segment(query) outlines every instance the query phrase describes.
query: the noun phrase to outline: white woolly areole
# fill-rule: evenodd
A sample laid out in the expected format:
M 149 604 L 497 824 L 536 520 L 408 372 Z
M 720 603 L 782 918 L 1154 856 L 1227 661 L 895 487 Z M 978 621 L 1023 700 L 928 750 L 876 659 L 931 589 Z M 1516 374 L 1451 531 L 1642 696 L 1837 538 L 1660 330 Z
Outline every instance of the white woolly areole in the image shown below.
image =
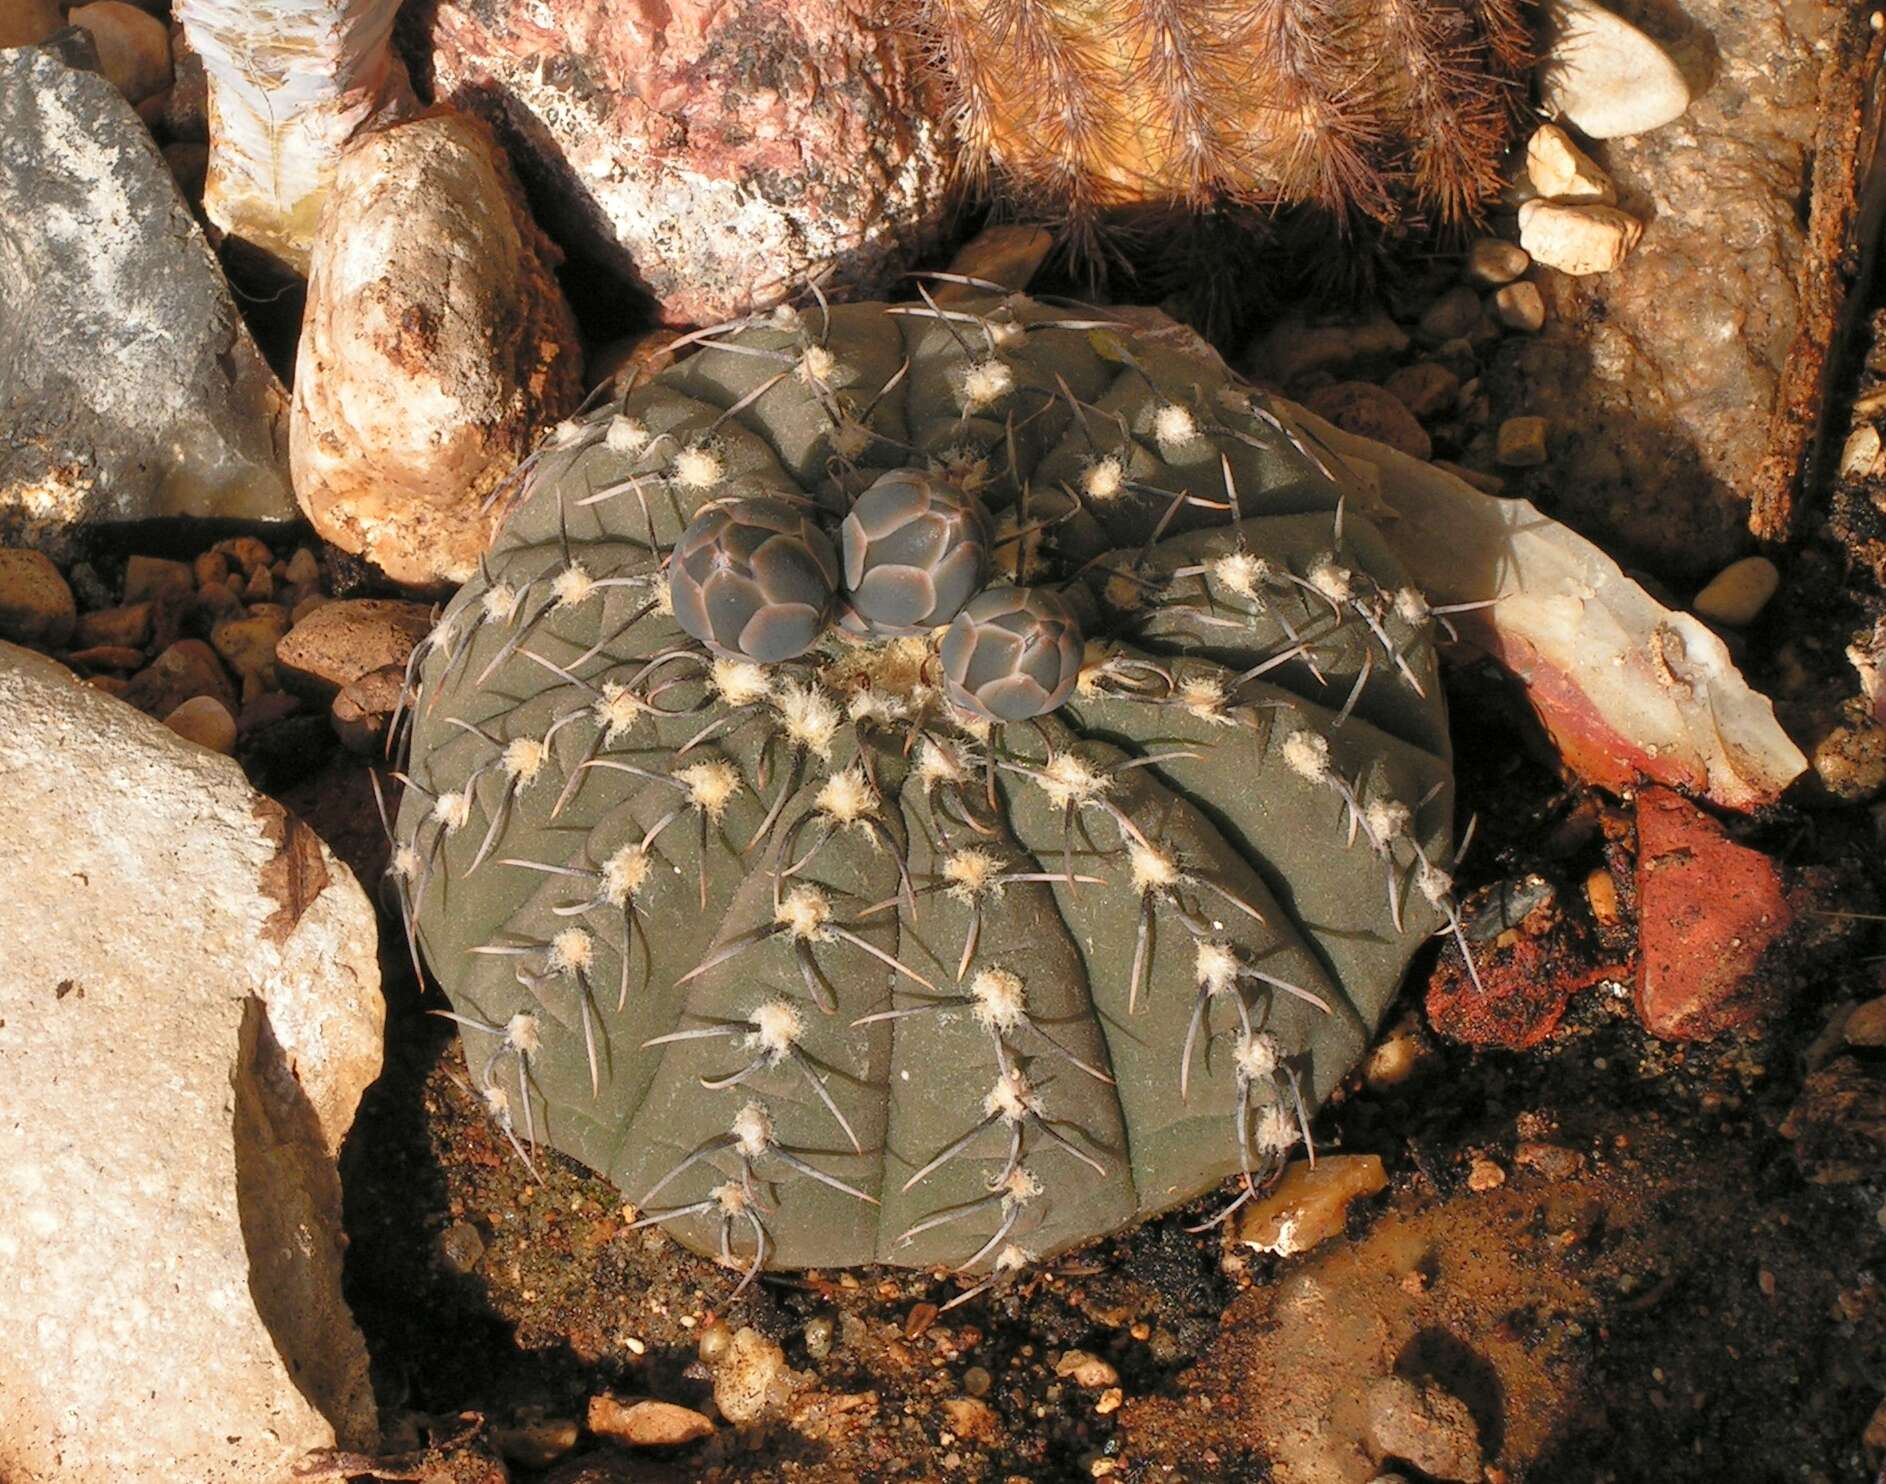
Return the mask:
M 1049 761 L 1036 780 L 1054 805 L 1061 808 L 1089 803 L 1106 795 L 1112 788 L 1112 781 L 1076 754 L 1064 751 Z
M 788 739 L 823 758 L 829 757 L 831 745 L 842 718 L 839 708 L 829 695 L 815 685 L 787 680 L 778 687 L 774 702 Z
M 547 441 L 551 446 L 560 448 L 576 442 L 585 434 L 585 424 L 575 416 L 561 420 L 552 427 Z
M 1000 400 L 1013 390 L 1015 384 L 1014 373 L 1007 364 L 995 357 L 971 364 L 965 369 L 959 391 L 959 400 L 965 412 L 976 412 Z
M 1412 812 L 1408 806 L 1392 799 L 1381 798 L 1368 802 L 1363 811 L 1364 825 L 1373 839 L 1383 844 L 1405 835 L 1412 824 Z
M 1338 604 L 1350 601 L 1354 595 L 1354 573 L 1338 564 L 1331 558 L 1324 558 L 1313 565 L 1307 575 L 1307 581 L 1320 593 L 1333 602 Z
M 770 698 L 774 684 L 762 667 L 750 661 L 717 657 L 712 663 L 708 681 L 718 696 L 731 706 L 749 705 Z
M 553 973 L 587 973 L 593 963 L 595 947 L 593 937 L 584 929 L 572 927 L 558 932 L 550 941 L 546 967 Z
M 887 724 L 905 718 L 909 712 L 908 704 L 901 698 L 868 685 L 851 694 L 846 704 L 847 715 L 855 722 Z
M 1036 1255 L 1030 1250 L 1016 1243 L 1006 1243 L 993 1259 L 992 1270 L 998 1273 L 1010 1273 L 1017 1272 L 1033 1264 L 1036 1260 Z
M 687 792 L 691 806 L 700 809 L 711 821 L 718 821 L 730 800 L 742 786 L 740 774 L 732 763 L 723 759 L 711 759 L 675 771 L 672 776 Z
M 1429 903 L 1438 908 L 1445 908 L 1451 901 L 1453 889 L 1453 879 L 1451 873 L 1424 860 L 1417 869 L 1416 880 L 1417 888 Z
M 651 435 L 649 429 L 640 419 L 624 414 L 618 414 L 612 418 L 605 434 L 605 446 L 612 452 L 622 455 L 634 455 L 639 453 L 650 443 Z
M 814 797 L 814 808 L 842 826 L 849 826 L 874 814 L 880 803 L 879 793 L 869 780 L 860 764 L 854 763 L 827 777 Z
M 833 914 L 830 898 L 822 889 L 806 884 L 801 884 L 793 887 L 781 900 L 775 911 L 775 922 L 787 929 L 796 941 L 823 941 L 831 936 L 828 925 Z
M 669 582 L 664 581 L 656 584 L 653 596 L 656 613 L 672 618 L 674 612 L 672 596 L 672 588 Z
M 793 1049 L 803 1033 L 803 1018 L 797 1007 L 786 999 L 772 999 L 760 1005 L 750 1018 L 754 1028 L 751 1041 L 772 1060 L 776 1062 Z
M 994 852 L 985 848 L 973 846 L 954 851 L 944 859 L 942 874 L 947 884 L 947 895 L 969 906 L 986 894 L 999 894 L 1001 887 L 999 878 L 1005 863 Z
M 1158 408 L 1153 419 L 1154 437 L 1163 452 L 1175 451 L 1191 445 L 1199 436 L 1198 424 L 1192 412 L 1184 406 L 1174 403 L 1167 403 Z
M 505 773 L 522 785 L 530 784 L 541 772 L 550 755 L 550 748 L 545 740 L 526 737 L 511 739 L 505 746 L 501 755 L 501 765 Z
M 1280 1155 L 1288 1152 L 1300 1139 L 1300 1130 L 1295 1119 L 1280 1102 L 1268 1102 L 1258 1109 L 1253 1120 L 1252 1143 L 1260 1153 Z
M 1247 551 L 1237 550 L 1215 559 L 1207 564 L 1210 575 L 1216 582 L 1227 590 L 1246 599 L 1258 600 L 1260 587 L 1270 579 L 1272 571 L 1269 563 Z
M 1018 1069 L 1009 1069 L 999 1076 L 983 1100 L 983 1108 L 986 1116 L 998 1116 L 1008 1122 L 1017 1122 L 1029 1114 L 1040 1112 L 1040 1103 L 1023 1074 Z
M 738 1216 L 745 1212 L 750 1202 L 745 1190 L 738 1182 L 730 1181 L 714 1186 L 708 1194 L 717 1204 L 722 1214 L 729 1216 Z
M 522 591 L 506 582 L 497 582 L 487 589 L 480 599 L 480 606 L 485 620 L 500 623 L 508 623 L 513 617 L 522 598 Z
M 1283 741 L 1281 750 L 1285 763 L 1296 773 L 1308 781 L 1319 783 L 1329 778 L 1331 771 L 1329 743 L 1320 733 L 1299 730 L 1289 734 Z
M 773 308 L 770 315 L 771 323 L 778 329 L 791 331 L 798 328 L 801 323 L 800 313 L 796 307 L 787 303 L 781 303 Z
M 1258 1081 L 1271 1077 L 1281 1063 L 1281 1046 L 1276 1037 L 1267 1032 L 1258 1031 L 1240 1038 L 1234 1054 L 1238 1070 L 1249 1081 Z
M 1118 498 L 1124 493 L 1126 484 L 1126 468 L 1119 456 L 1110 454 L 1095 460 L 1086 467 L 1081 476 L 1081 492 L 1090 500 L 1098 504 L 1106 504 Z
M 986 1028 L 998 1031 L 1013 1031 L 1026 1021 L 1024 985 L 1019 976 L 1007 970 L 994 968 L 980 971 L 970 983 L 970 992 L 977 1021 Z
M 509 1128 L 511 1120 L 510 1097 L 501 1086 L 494 1084 L 480 1089 L 480 1096 L 488 1113 L 502 1128 Z
M 579 605 L 596 591 L 597 580 L 580 563 L 572 562 L 553 578 L 551 586 L 555 608 L 565 608 Z
M 652 867 L 652 859 L 648 850 L 638 842 L 620 847 L 602 865 L 602 896 L 611 906 L 622 908 L 634 897 L 647 880 Z
M 844 460 L 855 460 L 863 456 L 876 437 L 867 425 L 847 412 L 828 430 L 828 440 L 834 453 Z
M 631 729 L 647 707 L 623 682 L 611 680 L 603 683 L 593 711 L 598 724 L 603 729 L 605 742 L 613 743 L 621 733 Z
M 740 1152 L 749 1158 L 757 1158 L 770 1147 L 774 1139 L 773 1123 L 765 1107 L 757 1101 L 748 1101 L 735 1115 L 730 1128 Z
M 1216 676 L 1196 674 L 1180 679 L 1176 693 L 1178 701 L 1188 713 L 1198 719 L 1221 725 L 1232 725 L 1232 719 L 1226 712 L 1227 695 L 1224 685 Z
M 838 368 L 838 360 L 834 353 L 825 346 L 815 344 L 806 346 L 796 370 L 800 380 L 809 384 L 823 385 L 829 382 Z
M 1136 892 L 1143 896 L 1149 893 L 1169 888 L 1178 881 L 1180 874 L 1178 863 L 1170 853 L 1158 847 L 1129 839 L 1127 847 L 1131 877 Z
M 916 773 L 919 781 L 927 790 L 941 783 L 959 783 L 967 777 L 967 769 L 956 751 L 926 736 L 919 749 L 916 764 Z
M 1424 594 L 1414 587 L 1404 587 L 1396 591 L 1392 597 L 1395 614 L 1411 627 L 1423 627 L 1432 617 L 1432 610 Z
M 447 791 L 438 795 L 432 806 L 431 815 L 448 835 L 463 827 L 469 818 L 472 806 L 471 793 Z
M 1019 1206 L 1026 1204 L 1040 1195 L 1043 1188 L 1039 1179 L 1023 1166 L 1017 1165 L 991 1185 L 991 1189 L 1003 1192 L 1004 1203 Z
M 1200 987 L 1210 994 L 1215 995 L 1228 992 L 1234 988 L 1242 971 L 1242 966 L 1233 950 L 1224 943 L 1200 940 L 1195 947 L 1195 976 Z
M 673 478 L 686 490 L 704 491 L 718 484 L 724 476 L 724 464 L 719 455 L 705 445 L 694 444 L 677 451 L 673 464 Z
M 526 1057 L 537 1054 L 541 1047 L 541 1026 L 537 1017 L 527 1012 L 520 1012 L 511 1016 L 506 1024 L 504 1039 L 519 1054 Z
M 401 843 L 391 854 L 390 869 L 394 875 L 406 882 L 414 881 L 420 874 L 423 868 L 423 860 L 420 854 L 412 845 Z
M 1026 341 L 1027 327 L 1016 320 L 983 320 L 982 325 L 987 332 L 991 341 L 998 349 L 1009 350 L 1017 348 Z

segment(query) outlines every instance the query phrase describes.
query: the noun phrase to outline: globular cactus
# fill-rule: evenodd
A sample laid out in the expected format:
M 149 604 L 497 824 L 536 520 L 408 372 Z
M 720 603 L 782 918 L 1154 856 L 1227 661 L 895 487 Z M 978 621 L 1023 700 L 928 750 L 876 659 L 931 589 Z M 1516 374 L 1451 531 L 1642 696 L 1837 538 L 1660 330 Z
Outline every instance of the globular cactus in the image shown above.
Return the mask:
M 911 0 L 916 21 L 953 93 L 956 129 L 972 173 L 991 178 L 1029 207 L 1059 209 L 1079 228 L 1120 207 L 1312 204 L 1340 217 L 1386 221 L 1406 209 L 1451 223 L 1473 218 L 1500 190 L 1499 157 L 1508 140 L 1529 45 L 1516 0 Z
M 1451 922 L 1451 769 L 1430 612 L 1375 531 L 1345 504 L 1334 461 L 1290 431 L 1261 398 L 1147 339 L 1008 295 L 948 306 L 859 304 L 745 321 L 702 337 L 688 358 L 552 438 L 486 560 L 416 656 L 408 788 L 395 828 L 394 875 L 420 948 L 452 1000 L 481 1093 L 525 1158 L 542 1141 L 611 1176 L 650 1222 L 743 1270 L 873 1262 L 947 1266 L 987 1281 L 1238 1178 L 1231 1207 L 1263 1187 L 1367 1044 L 1418 945 Z M 703 514 L 766 499 L 835 527 L 892 473 L 975 498 L 993 521 L 995 583 L 940 631 L 864 640 L 835 627 L 798 659 L 764 664 L 712 652 L 675 621 L 676 541 Z

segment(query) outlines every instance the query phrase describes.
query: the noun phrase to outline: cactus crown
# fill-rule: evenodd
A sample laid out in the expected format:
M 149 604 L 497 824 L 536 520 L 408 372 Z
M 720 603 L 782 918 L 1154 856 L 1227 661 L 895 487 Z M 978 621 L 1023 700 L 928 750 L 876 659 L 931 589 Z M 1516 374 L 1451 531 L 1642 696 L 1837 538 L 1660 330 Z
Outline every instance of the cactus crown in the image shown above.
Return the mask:
M 485 1100 L 525 1158 L 541 1140 L 612 1176 L 651 1222 L 752 1276 L 765 1265 L 942 1264 L 989 1280 L 1238 1177 L 1234 1207 L 1273 1174 L 1367 1042 L 1417 945 L 1449 919 L 1451 773 L 1429 614 L 1368 522 L 1345 512 L 1337 466 L 1258 397 L 1151 340 L 1014 295 L 985 294 L 945 306 L 861 304 L 748 320 L 703 336 L 690 356 L 549 444 L 487 559 L 416 656 L 409 785 L 396 828 L 407 921 L 453 1002 Z M 766 500 L 769 527 L 833 531 L 894 470 L 978 500 L 906 497 L 871 509 L 845 560 L 922 564 L 960 537 L 989 544 L 989 586 L 942 629 L 857 637 L 839 624 L 788 661 L 758 661 L 690 637 L 671 556 L 703 519 Z

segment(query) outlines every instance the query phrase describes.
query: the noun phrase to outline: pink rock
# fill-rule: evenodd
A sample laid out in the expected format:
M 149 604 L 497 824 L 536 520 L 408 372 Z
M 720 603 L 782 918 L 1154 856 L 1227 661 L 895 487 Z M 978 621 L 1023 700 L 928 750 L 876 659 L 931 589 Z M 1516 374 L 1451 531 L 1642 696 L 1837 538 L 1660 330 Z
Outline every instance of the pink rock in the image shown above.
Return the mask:
M 1640 958 L 1636 1003 L 1641 1020 L 1652 1033 L 1667 1039 L 1708 1039 L 1773 1013 L 1787 990 L 1788 977 L 1779 946 L 1795 920 L 1779 865 L 1765 855 L 1730 840 L 1715 819 L 1667 788 L 1647 787 L 1637 799 Z
M 343 549 L 363 555 L 396 581 L 425 587 L 463 580 L 474 570 L 491 532 L 485 499 L 522 459 L 539 429 L 570 411 L 580 394 L 581 356 L 572 315 L 549 268 L 556 252 L 534 226 L 487 127 L 468 115 L 440 112 L 363 138 L 342 157 L 313 247 L 308 301 L 296 369 L 289 449 L 295 494 L 319 533 Z
M 838 0 L 439 0 L 429 33 L 437 97 L 487 114 L 546 203 L 546 223 L 562 241 L 648 289 L 669 324 L 704 324 L 777 303 L 812 280 L 837 291 L 879 289 L 929 243 L 940 221 L 946 183 L 942 139 L 907 33 L 869 21 L 864 8 Z

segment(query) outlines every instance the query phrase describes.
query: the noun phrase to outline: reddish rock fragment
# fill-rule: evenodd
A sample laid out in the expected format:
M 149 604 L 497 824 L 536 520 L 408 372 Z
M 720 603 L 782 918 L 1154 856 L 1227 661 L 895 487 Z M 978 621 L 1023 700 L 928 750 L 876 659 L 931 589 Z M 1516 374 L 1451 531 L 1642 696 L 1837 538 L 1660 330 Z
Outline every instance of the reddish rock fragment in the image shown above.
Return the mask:
M 1778 1009 L 1788 981 L 1778 948 L 1794 921 L 1780 865 L 1762 854 L 1730 840 L 1720 824 L 1696 806 L 1665 788 L 1647 788 L 1638 795 L 1640 951 L 1636 1001 L 1639 1017 L 1652 1033 L 1667 1039 L 1707 1039 L 1750 1024 Z

